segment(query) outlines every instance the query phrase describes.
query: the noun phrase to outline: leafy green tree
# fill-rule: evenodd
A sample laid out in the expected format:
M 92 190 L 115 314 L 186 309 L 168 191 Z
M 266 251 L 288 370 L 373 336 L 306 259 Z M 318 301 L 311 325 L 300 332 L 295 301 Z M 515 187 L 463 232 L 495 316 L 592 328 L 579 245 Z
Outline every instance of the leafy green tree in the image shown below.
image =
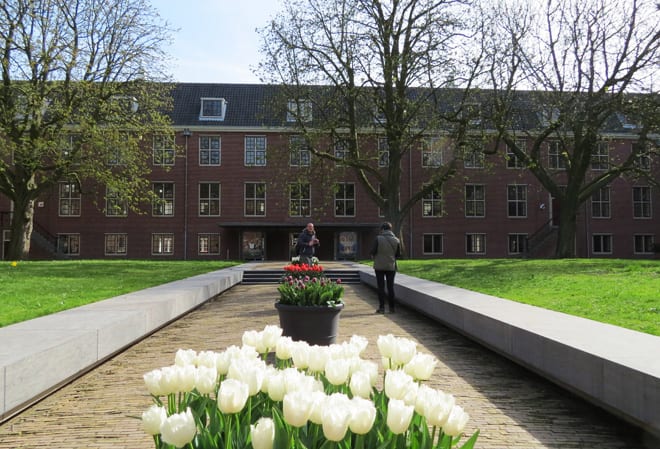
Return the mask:
M 107 188 L 133 208 L 148 195 L 147 164 L 142 144 L 156 132 L 171 132 L 165 114 L 169 100 L 167 84 L 149 82 L 164 79 L 162 44 L 171 31 L 146 0 L 5 0 L 0 5 L 0 59 L 2 74 L 0 86 L 0 192 L 11 200 L 13 207 L 8 259 L 27 259 L 33 227 L 35 199 L 62 181 L 74 181 L 81 185 L 88 180 Z
M 492 87 L 494 96 L 490 116 L 499 138 L 534 175 L 559 205 L 556 257 L 575 257 L 576 222 L 581 206 L 602 188 L 621 176 L 649 178 L 647 182 L 653 182 L 652 155 L 657 154 L 660 101 L 653 78 L 657 73 L 660 54 L 660 14 L 653 0 L 546 0 L 543 7 L 532 8 L 530 3 L 504 0 L 494 9 L 491 4 L 481 12 L 484 18 L 481 41 L 487 55 L 484 59 L 488 83 Z M 615 154 L 611 142 L 623 136 L 632 144 L 622 157 Z M 534 124 L 523 131 L 520 124 Z M 547 157 L 551 145 L 553 157 Z
M 399 233 L 412 207 L 454 174 L 457 146 L 441 144 L 465 135 L 467 121 L 459 119 L 465 90 L 453 89 L 455 109 L 448 110 L 441 105 L 446 103 L 446 88 L 460 85 L 469 87 L 474 74 L 470 69 L 461 73 L 455 54 L 474 55 L 463 18 L 465 2 L 449 0 L 287 0 L 280 14 L 262 31 L 264 59 L 259 68 L 263 80 L 281 86 L 286 97 L 292 128 L 304 137 L 313 155 L 335 162 L 353 171 L 355 178 Z M 420 151 L 425 139 L 436 135 L 445 154 L 443 164 L 430 172 L 427 182 L 409 197 L 401 192 L 402 164 L 413 151 Z

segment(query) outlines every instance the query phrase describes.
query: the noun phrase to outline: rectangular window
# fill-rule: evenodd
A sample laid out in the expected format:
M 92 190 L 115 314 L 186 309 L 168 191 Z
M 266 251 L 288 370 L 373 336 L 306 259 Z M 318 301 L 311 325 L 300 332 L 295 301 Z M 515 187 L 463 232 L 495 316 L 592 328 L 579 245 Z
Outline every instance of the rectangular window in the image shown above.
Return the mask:
M 506 150 L 506 157 L 505 155 L 506 163 L 506 168 L 511 169 L 524 168 L 524 165 L 520 159 L 516 155 L 512 149 L 507 145 Z M 523 151 L 525 151 L 526 145 L 526 141 L 518 140 L 514 142 L 516 146 Z
M 443 254 L 443 234 L 423 234 L 423 254 Z
M 348 144 L 347 140 L 341 139 L 337 139 L 334 143 L 334 155 L 338 160 L 335 165 L 343 165 L 343 161 L 347 159 L 349 155 Z
M 153 191 L 156 197 L 152 207 L 152 216 L 174 216 L 174 183 L 153 183 Z
M 220 216 L 220 183 L 199 183 L 199 216 Z
M 561 145 L 561 141 L 552 141 L 548 143 L 548 164 L 550 169 L 559 170 L 565 170 L 567 167 L 567 162 L 566 158 L 563 154 Z
M 80 234 L 60 234 L 57 236 L 58 248 L 58 252 L 68 255 L 80 255 Z
M 508 234 L 508 254 L 520 254 L 526 251 L 527 234 Z
M 438 217 L 442 216 L 442 194 L 440 188 L 436 187 L 429 192 L 423 195 L 422 202 L 422 217 Z
M 156 135 L 153 139 L 153 164 L 161 166 L 172 166 L 175 162 L 175 157 L 174 140 L 172 136 L 164 135 Z
M 286 118 L 287 122 L 294 122 L 298 121 L 303 122 L 308 122 L 312 121 L 312 105 L 311 101 L 307 100 L 292 100 L 294 99 L 288 101 L 287 108 L 287 114 Z
M 592 154 L 591 161 L 591 170 L 609 170 L 609 146 L 608 142 L 598 142 L 597 146 Z
M 352 183 L 339 183 L 336 185 L 335 200 L 335 216 L 340 217 L 350 217 L 355 216 L 355 185 Z
M 429 168 L 436 168 L 442 166 L 443 157 L 443 139 L 439 138 L 428 138 L 422 140 L 421 144 L 422 146 L 422 167 Z
M 244 153 L 245 161 L 245 166 L 266 166 L 266 136 L 245 136 L 245 149 Z
M 81 191 L 78 183 L 74 181 L 69 182 L 59 182 L 59 216 L 74 216 L 79 217 L 81 214 Z
M 174 251 L 174 234 L 170 233 L 153 233 L 152 236 L 152 255 L 173 255 Z
M 266 183 L 245 183 L 244 188 L 244 200 L 245 216 L 266 216 Z
M 198 235 L 198 253 L 201 255 L 216 255 L 220 254 L 220 238 L 219 234 L 215 233 L 202 233 Z
M 635 159 L 635 167 L 640 170 L 645 171 L 650 171 L 651 167 L 651 156 L 650 152 L 648 148 L 640 148 L 636 146 L 640 144 L 633 144 L 632 151 L 637 151 L 637 155 Z
M 466 254 L 486 254 L 486 234 L 466 234 Z
M 485 185 L 466 184 L 465 187 L 465 217 L 485 217 Z
M 652 214 L 651 209 L 651 188 L 648 186 L 637 186 L 632 188 L 633 198 L 633 218 L 651 218 Z
M 106 256 L 123 256 L 127 255 L 127 234 L 117 233 L 111 234 L 105 234 L 104 251 Z
M 225 116 L 226 109 L 227 103 L 224 98 L 208 98 L 204 97 L 200 99 L 200 107 L 199 120 L 206 120 L 223 121 Z
M 129 140 L 130 140 L 128 133 L 123 133 L 120 137 L 118 141 L 119 145 L 115 145 L 108 149 L 108 165 L 113 166 L 121 165 L 125 164 L 125 159 L 123 155 L 126 148 L 130 146 Z M 115 144 L 115 142 L 108 142 L 112 144 Z
M 612 254 L 612 235 L 608 234 L 594 234 L 592 236 L 593 254 Z
M 654 251 L 654 235 L 634 235 L 634 250 L 635 254 L 652 254 Z
M 289 215 L 293 217 L 307 216 L 311 216 L 311 185 L 308 183 L 291 183 L 289 186 Z
M 221 140 L 220 136 L 201 136 L 199 139 L 199 164 L 205 166 L 217 166 L 221 165 Z
M 106 190 L 106 205 L 105 210 L 106 216 L 111 217 L 126 217 L 128 213 L 128 208 L 127 201 L 122 199 L 119 194 L 116 190 L 108 187 Z
M 511 218 L 522 218 L 527 217 L 527 185 L 507 185 L 507 195 L 508 217 Z
M 477 144 L 477 142 L 471 142 L 466 145 L 464 152 L 464 168 L 473 169 L 485 168 L 485 155 L 480 145 Z
M 606 186 L 601 188 L 597 191 L 592 194 L 592 218 L 610 218 L 611 214 L 610 193 L 610 188 Z
M 311 158 L 311 151 L 308 144 L 306 140 L 303 136 L 290 136 L 290 167 L 306 167 L 310 166 Z
M 390 157 L 388 142 L 387 138 L 381 137 L 378 140 L 378 167 L 389 167 L 389 155 Z

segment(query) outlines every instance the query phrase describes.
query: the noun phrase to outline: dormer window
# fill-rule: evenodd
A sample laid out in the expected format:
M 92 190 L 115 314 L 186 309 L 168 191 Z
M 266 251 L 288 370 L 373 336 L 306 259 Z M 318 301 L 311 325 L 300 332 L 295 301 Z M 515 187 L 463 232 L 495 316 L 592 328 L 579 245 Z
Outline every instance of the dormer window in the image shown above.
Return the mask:
M 463 107 L 461 114 L 461 118 L 467 119 L 469 125 L 473 125 L 473 126 L 481 124 L 481 105 L 478 103 L 466 103 Z
M 630 120 L 625 114 L 617 112 L 616 116 L 619 121 L 624 129 L 634 129 L 638 128 L 637 124 L 634 123 L 630 121 Z
M 312 122 L 312 105 L 311 101 L 307 100 L 289 100 L 287 106 L 287 111 L 286 122 L 294 122 L 298 121 L 305 122 Z
M 206 120 L 223 121 L 225 117 L 227 103 L 224 98 L 201 98 L 201 104 L 200 111 L 199 120 Z
M 537 113 L 537 117 L 540 123 L 543 128 L 547 128 L 548 127 L 559 120 L 560 113 L 557 108 L 552 108 L 549 110 L 541 111 Z

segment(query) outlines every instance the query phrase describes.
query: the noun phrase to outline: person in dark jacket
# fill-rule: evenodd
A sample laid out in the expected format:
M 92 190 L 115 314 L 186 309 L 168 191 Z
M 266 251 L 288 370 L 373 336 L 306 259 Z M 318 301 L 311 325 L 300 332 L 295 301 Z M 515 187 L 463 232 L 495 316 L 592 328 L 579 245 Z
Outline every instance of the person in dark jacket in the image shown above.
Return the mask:
M 374 269 L 377 282 L 379 305 L 376 313 L 385 313 L 385 298 L 388 298 L 389 313 L 395 313 L 394 281 L 397 268 L 395 260 L 401 256 L 401 249 L 399 240 L 392 231 L 392 225 L 388 222 L 384 222 L 380 228 L 381 231 L 375 240 L 372 248 L 370 254 L 374 260 Z M 387 296 L 385 290 L 385 286 L 387 286 Z
M 305 264 L 312 265 L 312 258 L 314 257 L 316 250 L 319 246 L 320 242 L 316 236 L 313 223 L 308 223 L 299 236 L 296 245 L 296 253 L 300 258 L 300 263 Z

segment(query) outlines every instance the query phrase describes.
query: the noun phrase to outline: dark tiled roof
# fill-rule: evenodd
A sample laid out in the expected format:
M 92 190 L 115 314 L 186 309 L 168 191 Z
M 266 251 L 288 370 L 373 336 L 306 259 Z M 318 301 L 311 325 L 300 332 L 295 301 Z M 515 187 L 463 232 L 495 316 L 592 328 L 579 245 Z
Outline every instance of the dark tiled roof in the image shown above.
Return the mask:
M 286 99 L 281 86 L 260 84 L 183 83 L 176 83 L 172 91 L 174 103 L 171 115 L 175 127 L 201 127 L 226 128 L 279 127 L 293 124 L 286 122 Z M 538 129 L 541 124 L 542 115 L 539 111 L 542 94 L 531 91 L 516 91 L 513 98 L 514 112 L 511 123 L 515 129 L 524 130 Z M 201 100 L 205 98 L 224 98 L 227 103 L 224 121 L 199 120 Z M 432 97 L 438 100 L 438 110 L 447 113 L 456 110 L 463 92 L 458 89 L 446 89 L 438 92 Z M 472 99 L 481 105 L 483 122 L 481 126 L 491 128 L 491 124 L 487 117 L 488 103 L 492 101 L 492 92 L 485 90 L 479 90 L 472 93 Z M 635 131 L 621 123 L 626 117 L 612 114 L 605 123 L 605 132 L 628 133 Z M 332 96 L 332 88 L 312 87 L 308 87 L 313 95 L 318 94 L 320 98 Z M 409 91 L 411 100 L 428 95 L 430 91 L 424 88 L 414 88 Z M 373 119 L 365 121 L 365 124 L 373 123 Z

